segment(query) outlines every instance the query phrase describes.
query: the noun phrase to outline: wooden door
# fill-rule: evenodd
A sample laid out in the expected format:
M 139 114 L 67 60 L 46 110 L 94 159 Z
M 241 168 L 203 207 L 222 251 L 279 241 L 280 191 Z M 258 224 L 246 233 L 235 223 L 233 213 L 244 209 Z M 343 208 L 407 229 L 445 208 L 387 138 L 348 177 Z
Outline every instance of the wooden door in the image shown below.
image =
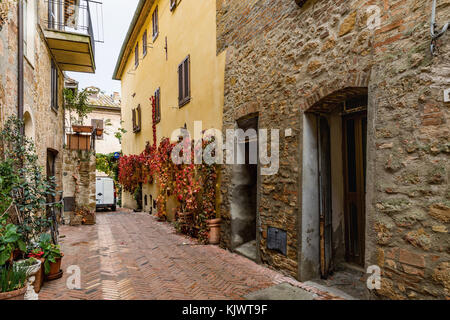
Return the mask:
M 344 135 L 343 139 L 344 153 L 345 183 L 345 208 L 346 250 L 346 261 L 358 264 L 364 266 L 365 238 L 365 191 L 366 171 L 367 115 L 365 111 L 343 116 L 343 131 Z

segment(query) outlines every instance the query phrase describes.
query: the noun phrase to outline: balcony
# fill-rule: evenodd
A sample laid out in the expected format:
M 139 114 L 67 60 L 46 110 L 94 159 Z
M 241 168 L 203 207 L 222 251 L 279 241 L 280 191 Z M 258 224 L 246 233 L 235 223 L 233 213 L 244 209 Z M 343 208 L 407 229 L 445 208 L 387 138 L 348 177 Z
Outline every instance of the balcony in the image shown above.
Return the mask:
M 82 72 L 89 73 L 95 73 L 95 47 L 94 28 L 91 12 L 93 7 L 100 12 L 102 3 L 90 0 L 44 0 L 48 9 L 48 13 L 42 23 L 44 30 L 44 35 L 51 51 L 57 63 L 62 71 Z M 97 21 L 97 31 L 101 23 Z

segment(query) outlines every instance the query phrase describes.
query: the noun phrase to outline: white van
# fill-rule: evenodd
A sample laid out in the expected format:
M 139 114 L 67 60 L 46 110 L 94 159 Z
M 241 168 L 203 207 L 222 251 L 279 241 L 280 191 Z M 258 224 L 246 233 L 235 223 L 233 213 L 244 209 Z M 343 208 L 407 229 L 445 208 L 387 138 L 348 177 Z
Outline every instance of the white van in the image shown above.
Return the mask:
M 116 204 L 117 204 L 115 187 L 114 180 L 108 177 L 96 177 L 96 209 L 103 208 L 110 208 L 114 211 L 116 211 Z

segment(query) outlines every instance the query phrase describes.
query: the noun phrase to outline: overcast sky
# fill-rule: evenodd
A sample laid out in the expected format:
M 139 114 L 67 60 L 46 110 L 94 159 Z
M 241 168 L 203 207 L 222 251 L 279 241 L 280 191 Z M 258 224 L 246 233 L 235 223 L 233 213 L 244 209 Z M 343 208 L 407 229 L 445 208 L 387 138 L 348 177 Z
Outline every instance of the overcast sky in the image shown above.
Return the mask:
M 119 53 L 133 15 L 137 6 L 138 0 L 103 0 L 103 17 L 104 43 L 96 43 L 95 53 L 96 67 L 96 74 L 91 74 L 67 72 L 68 76 L 78 81 L 80 89 L 90 86 L 95 86 L 109 94 L 115 91 L 120 92 L 120 82 L 111 79 Z

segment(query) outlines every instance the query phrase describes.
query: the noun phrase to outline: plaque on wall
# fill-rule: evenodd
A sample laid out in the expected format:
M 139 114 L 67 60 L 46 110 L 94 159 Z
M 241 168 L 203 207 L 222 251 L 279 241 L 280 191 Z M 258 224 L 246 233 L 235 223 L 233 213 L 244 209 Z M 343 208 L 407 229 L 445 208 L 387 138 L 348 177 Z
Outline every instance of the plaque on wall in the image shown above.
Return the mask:
M 283 254 L 283 255 L 287 255 L 287 232 L 283 230 L 276 228 L 272 227 L 268 227 L 267 240 L 267 248 L 271 250 L 277 251 Z

